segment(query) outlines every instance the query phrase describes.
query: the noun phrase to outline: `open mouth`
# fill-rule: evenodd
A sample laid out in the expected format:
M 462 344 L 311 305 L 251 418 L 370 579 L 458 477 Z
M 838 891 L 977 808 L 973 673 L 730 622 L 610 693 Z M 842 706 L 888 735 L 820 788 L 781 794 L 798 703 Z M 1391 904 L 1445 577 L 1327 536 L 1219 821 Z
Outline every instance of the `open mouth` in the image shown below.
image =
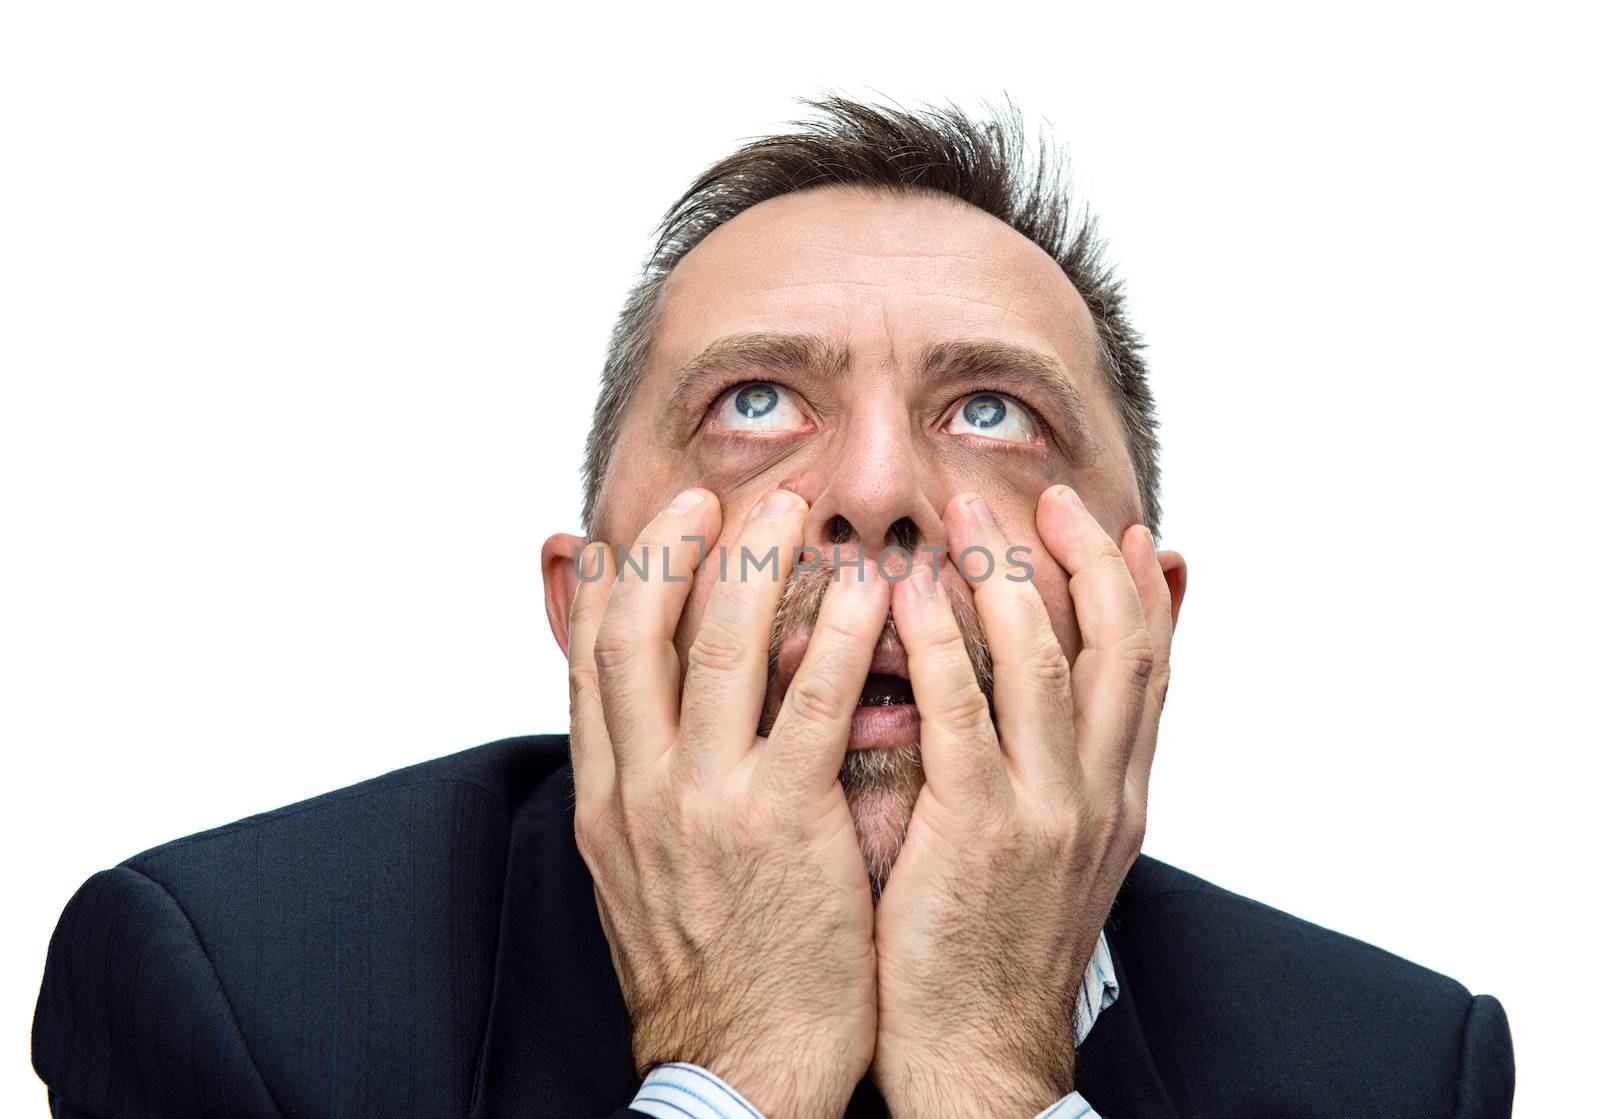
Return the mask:
M 858 700 L 858 707 L 888 707 L 915 703 L 909 679 L 900 676 L 887 673 L 872 672 L 867 677 L 861 695 Z
M 881 636 L 852 718 L 848 744 L 850 750 L 883 749 L 916 745 L 919 741 L 920 719 L 911 686 L 905 654 L 899 643 L 886 635 Z M 779 648 L 776 667 L 778 681 L 784 694 L 800 665 L 809 641 L 809 633 L 788 637 Z

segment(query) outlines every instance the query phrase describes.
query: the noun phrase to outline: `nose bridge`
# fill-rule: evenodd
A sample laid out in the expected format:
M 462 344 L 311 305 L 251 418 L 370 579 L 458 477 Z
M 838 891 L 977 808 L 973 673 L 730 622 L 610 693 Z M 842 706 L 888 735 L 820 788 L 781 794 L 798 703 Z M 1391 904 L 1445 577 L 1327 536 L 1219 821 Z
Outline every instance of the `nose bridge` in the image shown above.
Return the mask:
M 900 409 L 884 409 L 872 415 L 858 414 L 841 435 L 840 449 L 825 484 L 814 503 L 807 527 L 808 542 L 826 549 L 838 545 L 857 545 L 873 556 L 894 545 L 915 553 L 918 546 L 942 543 L 942 525 L 927 488 L 928 479 L 923 454 L 908 416 Z

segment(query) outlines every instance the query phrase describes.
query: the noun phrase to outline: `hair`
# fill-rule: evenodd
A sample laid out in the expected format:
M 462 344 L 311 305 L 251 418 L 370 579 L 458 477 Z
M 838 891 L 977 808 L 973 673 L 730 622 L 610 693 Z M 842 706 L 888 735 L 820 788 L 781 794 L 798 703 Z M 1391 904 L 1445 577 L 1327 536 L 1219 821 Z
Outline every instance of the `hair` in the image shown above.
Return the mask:
M 749 208 L 782 195 L 828 186 L 862 187 L 890 194 L 940 193 L 957 198 L 1003 221 L 1052 256 L 1083 299 L 1096 325 L 1103 374 L 1116 405 L 1133 466 L 1144 522 L 1156 534 L 1160 521 L 1158 420 L 1149 388 L 1141 338 L 1128 321 L 1122 282 L 1108 262 L 1093 215 L 1070 199 L 1068 159 L 1043 135 L 1031 157 L 1025 120 L 1008 98 L 1001 110 L 985 107 L 990 119 L 978 121 L 954 106 L 908 110 L 832 97 L 800 102 L 820 115 L 791 123 L 794 131 L 753 140 L 706 170 L 670 208 L 654 231 L 655 246 L 624 303 L 611 335 L 583 465 L 583 522 L 587 532 L 595 531 L 598 502 L 625 413 L 644 376 L 668 278 L 681 260 L 714 230 Z

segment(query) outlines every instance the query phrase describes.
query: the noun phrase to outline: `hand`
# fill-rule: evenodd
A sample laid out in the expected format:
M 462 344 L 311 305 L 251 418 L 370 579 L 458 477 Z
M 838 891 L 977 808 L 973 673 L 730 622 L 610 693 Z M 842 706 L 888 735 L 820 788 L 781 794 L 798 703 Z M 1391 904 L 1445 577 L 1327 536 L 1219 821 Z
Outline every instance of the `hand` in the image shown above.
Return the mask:
M 1008 545 L 980 500 L 963 494 L 945 512 L 952 556 L 979 545 L 997 559 L 993 576 L 972 584 L 976 608 L 991 650 L 994 672 L 993 719 L 964 648 L 946 589 L 923 568 L 894 587 L 893 608 L 919 710 L 925 781 L 876 915 L 880 1021 L 873 1075 L 893 1113 L 921 1116 L 1031 1116 L 1072 1090 L 1074 1048 L 1072 1012 L 1087 964 L 1118 890 L 1142 843 L 1149 774 L 1169 671 L 1171 601 L 1149 533 L 1141 524 L 1129 527 L 1120 550 L 1065 486 L 1045 492 L 1037 510 L 1040 533 L 1053 558 L 1071 575 L 1070 595 L 1085 645 L 1070 667 L 1034 583 L 1006 559 Z
M 743 551 L 730 553 L 728 577 L 715 585 L 690 652 L 681 690 L 674 640 L 700 550 L 683 538 L 719 539 L 721 513 L 715 496 L 696 489 L 652 520 L 629 553 L 637 563 L 648 553 L 651 579 L 630 570 L 620 578 L 607 545 L 591 544 L 580 559 L 586 578 L 603 557 L 605 578 L 581 584 L 572 611 L 569 649 L 576 840 L 595 882 L 598 907 L 633 1025 L 633 1054 L 639 1074 L 666 1061 L 692 1062 L 721 1076 L 770 1117 L 840 1115 L 872 1059 L 876 1018 L 872 899 L 853 821 L 838 778 L 851 721 L 888 610 L 889 588 L 873 571 L 830 584 L 807 652 L 766 741 L 755 736 L 766 688 L 768 648 L 774 617 L 808 510 L 804 500 L 785 490 L 769 495 L 743 528 L 739 546 L 760 559 L 776 547 L 780 562 L 738 582 Z

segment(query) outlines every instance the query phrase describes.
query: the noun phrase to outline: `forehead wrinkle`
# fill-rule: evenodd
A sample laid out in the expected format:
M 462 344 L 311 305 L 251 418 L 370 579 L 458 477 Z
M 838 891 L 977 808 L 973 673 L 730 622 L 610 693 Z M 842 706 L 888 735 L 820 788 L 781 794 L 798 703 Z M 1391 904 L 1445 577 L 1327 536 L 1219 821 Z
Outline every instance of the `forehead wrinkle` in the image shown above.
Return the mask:
M 1098 457 L 1098 445 L 1082 393 L 1063 364 L 1054 356 L 1013 343 L 987 339 L 970 339 L 937 343 L 925 348 L 923 355 L 923 374 L 930 380 L 958 380 L 1001 384 L 1023 380 L 1037 386 L 1055 403 L 1069 421 L 1068 442 L 1085 460 Z

